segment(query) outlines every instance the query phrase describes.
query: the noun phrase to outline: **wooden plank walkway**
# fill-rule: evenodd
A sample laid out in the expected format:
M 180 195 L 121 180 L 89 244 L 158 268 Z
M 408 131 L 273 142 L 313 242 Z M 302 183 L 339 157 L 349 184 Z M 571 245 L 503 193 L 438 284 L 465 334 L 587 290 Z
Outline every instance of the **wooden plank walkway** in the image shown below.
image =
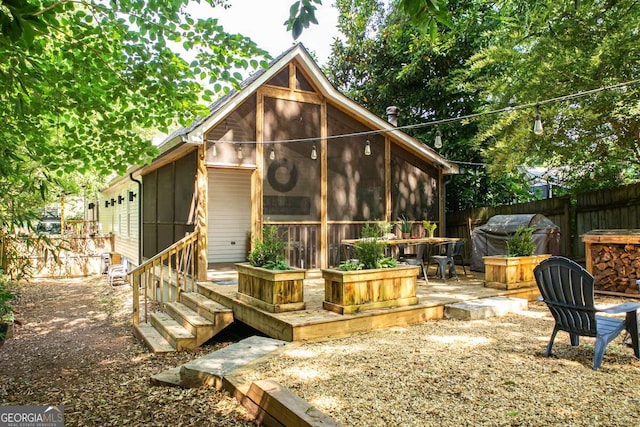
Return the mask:
M 431 276 L 428 284 L 423 280 L 417 280 L 417 295 L 420 303 L 412 306 L 379 309 L 350 314 L 338 314 L 321 308 L 324 297 L 324 283 L 319 271 L 311 272 L 305 281 L 304 292 L 305 310 L 281 313 L 269 313 L 237 299 L 237 274 L 232 265 L 221 265 L 209 270 L 208 281 L 200 283 L 201 293 L 233 310 L 234 318 L 260 331 L 269 337 L 286 341 L 313 340 L 341 337 L 372 330 L 420 323 L 444 318 L 444 307 L 448 304 L 497 296 L 505 296 L 535 300 L 539 295 L 537 287 L 513 290 L 501 290 L 484 287 L 484 273 L 469 272 L 466 277 L 460 267 L 459 271 L 459 282 L 455 278 L 444 281 Z

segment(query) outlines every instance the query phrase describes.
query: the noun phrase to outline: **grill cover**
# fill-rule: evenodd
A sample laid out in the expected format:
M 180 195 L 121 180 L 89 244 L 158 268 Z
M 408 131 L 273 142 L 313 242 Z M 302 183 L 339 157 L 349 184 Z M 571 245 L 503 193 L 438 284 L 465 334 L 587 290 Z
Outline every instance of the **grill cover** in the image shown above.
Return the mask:
M 484 272 L 484 263 L 482 257 L 486 256 L 507 254 L 507 241 L 520 226 L 534 228 L 533 239 L 536 246 L 534 254 L 545 254 L 560 255 L 560 228 L 542 214 L 516 214 L 514 215 L 496 215 L 490 218 L 487 223 L 473 229 L 472 234 L 472 254 L 470 268 L 474 271 Z

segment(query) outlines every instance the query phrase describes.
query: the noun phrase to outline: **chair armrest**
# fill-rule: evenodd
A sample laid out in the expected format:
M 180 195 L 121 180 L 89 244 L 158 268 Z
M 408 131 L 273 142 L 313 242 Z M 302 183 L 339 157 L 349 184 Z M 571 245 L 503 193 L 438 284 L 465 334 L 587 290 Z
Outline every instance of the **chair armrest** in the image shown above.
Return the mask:
M 635 311 L 640 309 L 640 303 L 628 302 L 622 304 L 611 307 L 604 309 L 599 309 L 598 311 L 611 314 L 624 313 Z

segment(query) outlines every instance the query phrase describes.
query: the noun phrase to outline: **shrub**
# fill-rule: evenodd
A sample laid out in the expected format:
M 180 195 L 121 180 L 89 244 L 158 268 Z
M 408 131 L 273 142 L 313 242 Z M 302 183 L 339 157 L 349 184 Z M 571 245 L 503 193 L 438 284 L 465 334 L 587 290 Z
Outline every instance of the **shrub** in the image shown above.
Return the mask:
M 277 227 L 273 225 L 271 226 L 266 226 L 263 231 L 263 235 L 262 239 L 255 239 L 253 248 L 248 256 L 248 260 L 251 265 L 256 267 L 260 267 L 271 270 L 287 270 L 291 269 L 283 255 L 285 244 L 279 237 Z
M 507 240 L 508 256 L 512 257 L 523 256 L 529 256 L 533 254 L 535 250 L 535 244 L 532 238 L 533 228 L 521 226 L 519 226 L 513 236 Z

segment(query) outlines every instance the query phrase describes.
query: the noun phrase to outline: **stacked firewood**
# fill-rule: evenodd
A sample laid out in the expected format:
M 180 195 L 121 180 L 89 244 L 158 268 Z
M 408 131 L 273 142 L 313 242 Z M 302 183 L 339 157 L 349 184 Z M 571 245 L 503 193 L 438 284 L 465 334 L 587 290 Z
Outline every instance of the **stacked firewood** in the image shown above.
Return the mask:
M 591 249 L 593 272 L 595 280 L 595 289 L 603 291 L 620 293 L 632 295 L 640 295 L 635 281 L 640 278 L 640 246 L 633 245 L 613 244 L 592 244 Z

